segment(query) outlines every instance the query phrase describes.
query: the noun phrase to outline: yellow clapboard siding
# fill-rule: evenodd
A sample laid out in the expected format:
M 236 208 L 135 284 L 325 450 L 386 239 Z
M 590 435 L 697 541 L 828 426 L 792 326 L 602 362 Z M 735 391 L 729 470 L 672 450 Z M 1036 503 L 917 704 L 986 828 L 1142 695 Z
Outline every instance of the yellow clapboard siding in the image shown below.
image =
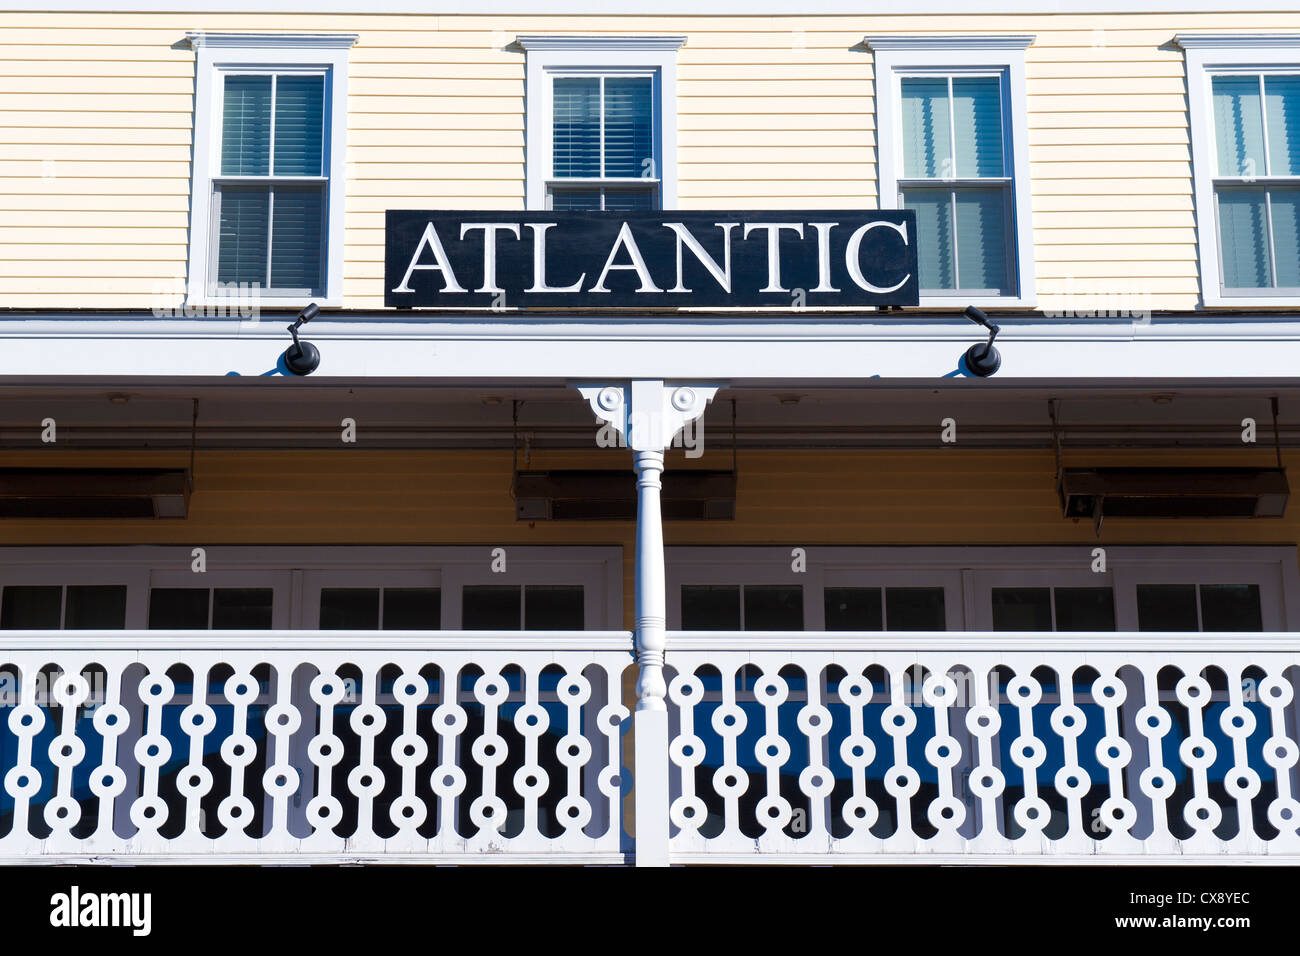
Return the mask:
M 78 267 L 112 301 L 130 292 L 109 290 L 101 279 L 135 285 L 146 306 L 150 277 L 105 271 L 102 264 L 148 248 L 172 269 L 189 256 L 183 230 L 189 203 L 193 52 L 181 42 L 187 30 L 358 32 L 361 40 L 351 52 L 346 213 L 349 305 L 377 302 L 384 209 L 421 207 L 521 209 L 524 189 L 524 54 L 508 47 L 520 33 L 585 34 L 684 33 L 689 40 L 678 56 L 678 191 L 683 208 L 868 208 L 876 202 L 874 68 L 861 37 L 876 34 L 1033 33 L 1027 64 L 1031 186 L 1040 287 L 1070 275 L 1100 282 L 1144 278 L 1162 299 L 1157 308 L 1192 308 L 1197 302 L 1184 54 L 1168 44 L 1175 32 L 1300 32 L 1300 15 L 1226 12 L 1201 14 L 1052 14 L 689 16 L 614 13 L 594 16 L 257 13 L 0 13 L 0 219 L 15 262 L 39 266 L 43 249 L 62 271 L 101 241 L 118 245 Z M 46 276 L 33 269 L 26 289 L 5 285 L 20 301 L 88 295 L 75 275 L 52 290 Z
M 0 260 L 39 260 L 47 257 L 65 259 L 122 259 L 170 257 L 171 250 L 184 244 L 186 231 L 184 227 L 169 229 L 156 229 L 139 228 L 133 220 L 127 220 L 119 227 L 93 228 L 87 224 L 80 229 L 77 243 L 68 243 L 66 230 L 55 228 L 25 227 L 17 234 L 0 233 Z
M 126 128 L 122 127 L 107 128 L 84 125 L 63 127 L 13 126 L 0 125 L 0 141 L 5 156 L 15 156 L 14 150 L 24 147 L 52 147 L 75 146 L 98 149 L 107 146 L 140 146 L 149 148 L 180 146 L 188 148 L 191 144 L 192 134 L 190 129 L 182 127 L 165 128 L 157 127 Z
M 801 149 L 806 146 L 815 146 L 820 149 L 850 147 L 858 149 L 873 149 L 875 145 L 875 133 L 866 129 L 825 129 L 802 131 L 796 134 L 783 130 L 737 130 L 713 128 L 678 130 L 678 149 L 725 148 L 734 156 L 736 150 L 748 151 L 780 146 L 789 149 Z
M 8 170 L 10 162 L 22 160 L 56 160 L 60 169 L 66 168 L 70 174 L 77 175 L 77 164 L 81 163 L 98 168 L 100 163 L 124 163 L 143 168 L 147 176 L 180 174 L 187 175 L 191 152 L 190 144 L 129 144 L 104 141 L 99 143 L 39 143 L 6 144 L 0 154 L 0 176 Z M 154 165 L 163 163 L 184 164 L 184 170 Z
M 350 156 L 359 157 L 364 156 L 363 150 L 380 150 L 392 148 L 425 147 L 456 148 L 478 148 L 508 146 L 522 149 L 525 145 L 524 131 L 521 125 L 517 128 L 489 129 L 441 129 L 425 128 L 413 129 L 354 127 L 348 132 L 348 145 Z

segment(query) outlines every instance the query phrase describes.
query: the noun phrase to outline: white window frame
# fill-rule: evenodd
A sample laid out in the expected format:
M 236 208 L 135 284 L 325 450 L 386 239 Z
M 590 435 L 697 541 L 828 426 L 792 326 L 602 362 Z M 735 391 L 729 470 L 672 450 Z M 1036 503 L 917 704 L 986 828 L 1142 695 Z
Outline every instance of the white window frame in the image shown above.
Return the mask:
M 434 586 L 442 588 L 442 629 L 453 630 L 460 628 L 460 589 L 467 584 L 534 585 L 583 585 L 585 629 L 595 631 L 623 631 L 623 552 L 621 546 L 544 546 L 504 545 L 505 572 L 492 569 L 501 566 L 496 546 L 260 546 L 214 546 L 205 548 L 207 572 L 194 573 L 190 546 L 0 546 L 0 584 L 127 584 L 127 630 L 147 629 L 148 587 L 275 587 L 273 613 L 276 629 L 313 629 L 318 625 L 320 586 Z
M 1214 136 L 1213 103 L 1211 85 L 1214 74 L 1235 72 L 1272 72 L 1283 66 L 1300 70 L 1300 34 L 1179 34 L 1173 39 L 1185 52 L 1192 149 L 1192 169 L 1197 228 L 1202 300 L 1206 307 L 1243 306 L 1293 306 L 1300 301 L 1300 290 L 1225 292 L 1222 282 L 1221 255 L 1216 196 L 1214 181 L 1217 177 L 1217 154 Z
M 947 630 L 979 633 L 991 629 L 990 587 L 996 586 L 1110 586 L 1114 589 L 1117 633 L 1137 632 L 1135 593 L 1136 583 L 1259 583 L 1264 631 L 1300 631 L 1300 567 L 1294 546 L 1187 545 L 1183 546 L 1107 546 L 1105 572 L 1092 572 L 1094 545 L 1073 546 L 921 546 L 805 547 L 805 572 L 793 571 L 791 546 L 675 546 L 666 548 L 668 628 L 680 630 L 680 589 L 683 584 L 803 584 L 806 629 L 819 632 L 824 626 L 823 588 L 827 586 L 944 586 Z M 950 640 L 959 647 L 963 638 L 956 634 Z
M 224 305 L 229 299 L 215 294 L 215 251 L 212 240 L 214 179 L 218 179 L 223 77 L 228 72 L 323 71 L 326 77 L 325 154 L 328 158 L 326 181 L 326 222 L 322 295 L 259 295 L 257 301 L 264 306 L 302 307 L 312 300 L 321 306 L 336 307 L 343 305 L 344 222 L 348 52 L 357 39 L 357 34 L 246 34 L 197 32 L 186 35 L 196 52 L 196 90 L 187 297 L 186 306 Z
M 526 54 L 526 209 L 539 212 L 548 208 L 550 186 L 556 182 L 553 175 L 553 80 L 558 76 L 650 75 L 654 81 L 654 154 L 658 189 L 659 209 L 677 209 L 677 150 L 676 51 L 686 42 L 686 36 L 562 36 L 520 35 L 516 41 Z M 566 186 L 587 186 L 631 184 L 627 179 L 566 179 L 558 182 Z
M 1010 227 L 1014 232 L 1007 249 L 1014 292 L 1003 295 L 974 294 L 961 290 L 928 294 L 923 290 L 919 303 L 924 308 L 989 307 L 1036 307 L 1036 293 L 1028 149 L 1025 68 L 1025 50 L 1036 38 L 1032 35 L 971 35 L 963 36 L 885 36 L 864 38 L 865 45 L 873 52 L 877 147 L 877 180 L 880 209 L 898 209 L 902 206 L 899 185 L 903 168 L 901 78 L 910 75 L 998 75 L 1002 78 L 1004 152 L 1009 153 L 1010 197 L 1012 205 Z

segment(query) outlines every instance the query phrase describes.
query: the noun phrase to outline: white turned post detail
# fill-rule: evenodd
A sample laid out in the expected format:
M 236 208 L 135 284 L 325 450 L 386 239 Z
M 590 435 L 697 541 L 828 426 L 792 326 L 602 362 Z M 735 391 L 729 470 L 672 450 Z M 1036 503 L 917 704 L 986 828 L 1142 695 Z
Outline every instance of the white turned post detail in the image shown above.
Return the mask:
M 634 459 L 638 499 L 636 541 L 635 604 L 635 638 L 639 671 L 637 685 L 637 711 L 666 711 L 665 697 L 667 690 L 663 674 L 666 621 L 665 571 L 661 511 L 661 477 L 664 467 L 664 453 L 660 451 L 636 451 Z
M 669 827 L 669 730 L 664 672 L 666 645 L 666 589 L 661 507 L 661 478 L 664 468 L 664 451 L 684 426 L 702 415 L 720 385 L 667 385 L 660 380 L 639 380 L 624 384 L 578 385 L 578 389 L 589 402 L 598 419 L 611 424 L 633 450 L 638 502 L 635 563 L 635 644 L 638 666 L 637 705 L 633 720 L 635 739 L 634 769 L 637 866 L 664 866 L 668 865 Z

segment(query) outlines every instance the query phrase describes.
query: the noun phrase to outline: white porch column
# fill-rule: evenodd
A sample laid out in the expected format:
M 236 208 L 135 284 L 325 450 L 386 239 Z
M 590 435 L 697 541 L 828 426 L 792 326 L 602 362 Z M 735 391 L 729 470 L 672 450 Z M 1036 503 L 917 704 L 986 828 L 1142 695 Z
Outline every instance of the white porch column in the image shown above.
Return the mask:
M 635 563 L 635 639 L 638 668 L 637 705 L 633 719 L 635 740 L 634 770 L 637 866 L 665 866 L 668 862 L 669 818 L 669 730 L 664 671 L 666 644 L 666 590 L 661 508 L 661 476 L 664 469 L 664 451 L 684 426 L 702 415 L 720 385 L 667 385 L 661 380 L 637 380 L 625 384 L 579 386 L 579 391 L 588 399 L 598 419 L 613 425 L 634 453 L 638 503 Z

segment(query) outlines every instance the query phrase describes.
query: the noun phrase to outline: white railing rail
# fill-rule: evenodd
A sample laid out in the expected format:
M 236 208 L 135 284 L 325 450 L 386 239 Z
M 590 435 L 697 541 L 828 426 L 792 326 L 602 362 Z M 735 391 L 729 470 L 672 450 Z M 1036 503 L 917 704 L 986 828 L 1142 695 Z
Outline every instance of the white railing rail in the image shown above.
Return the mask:
M 0 634 L 0 861 L 136 860 L 283 861 L 624 861 L 630 848 L 621 810 L 630 785 L 622 739 L 629 711 L 623 702 L 623 671 L 631 665 L 631 632 L 171 631 L 11 631 Z
M 1300 695 L 1300 634 L 942 633 L 669 633 L 668 638 L 671 861 L 1014 862 L 1093 861 L 1300 862 L 1297 700 Z

